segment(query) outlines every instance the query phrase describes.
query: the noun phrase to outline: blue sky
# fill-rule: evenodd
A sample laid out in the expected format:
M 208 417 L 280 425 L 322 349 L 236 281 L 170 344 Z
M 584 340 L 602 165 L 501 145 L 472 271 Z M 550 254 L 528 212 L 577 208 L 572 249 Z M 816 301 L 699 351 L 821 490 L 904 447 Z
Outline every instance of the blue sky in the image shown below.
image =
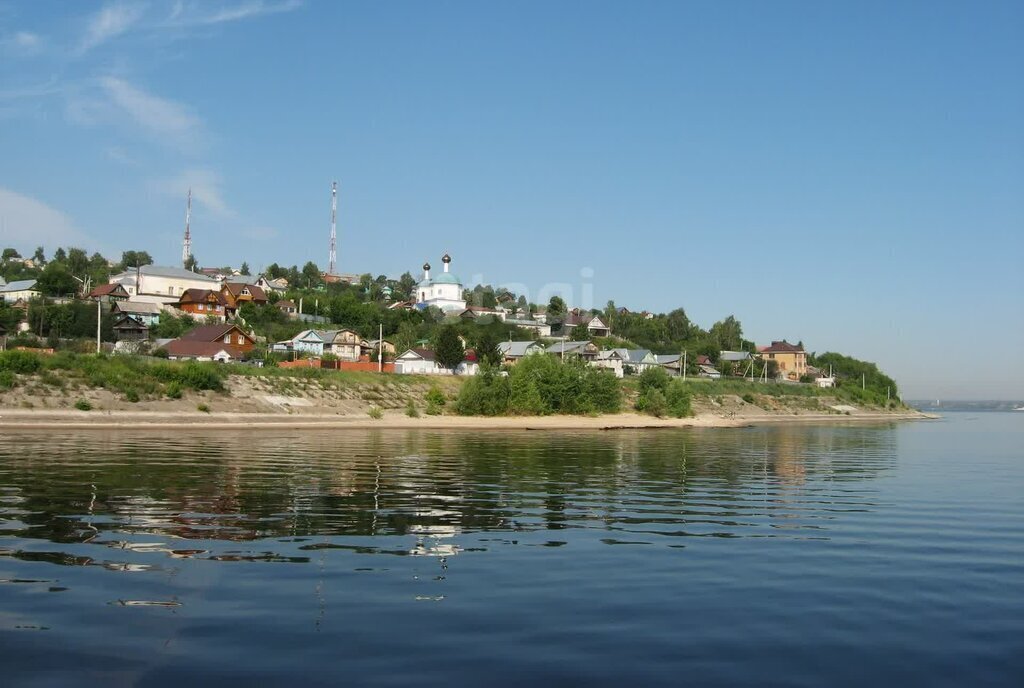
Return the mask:
M 783 338 L 876 361 L 902 383 L 907 396 L 1024 398 L 1024 368 L 1014 360 L 1024 345 L 1024 8 L 1020 2 L 704 3 L 674 2 L 370 3 L 287 0 L 71 2 L 0 2 L 0 243 L 25 249 L 73 244 L 115 256 L 127 248 L 146 249 L 166 265 L 179 261 L 185 191 L 194 188 L 194 251 L 202 265 L 327 262 L 331 180 L 340 182 L 339 269 L 396 276 L 448 251 L 462 279 L 517 285 L 535 300 L 564 283 L 576 304 L 667 310 L 681 305 L 702 326 L 733 313 L 759 343 Z

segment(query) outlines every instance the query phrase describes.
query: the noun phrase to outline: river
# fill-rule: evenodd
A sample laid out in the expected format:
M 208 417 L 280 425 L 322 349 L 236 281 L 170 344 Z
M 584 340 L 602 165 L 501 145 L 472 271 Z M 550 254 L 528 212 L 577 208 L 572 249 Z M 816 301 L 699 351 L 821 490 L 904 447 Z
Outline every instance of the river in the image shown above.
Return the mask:
M 16 431 L 0 435 L 0 663 L 6 685 L 222 685 L 494 686 L 751 685 L 1021 685 L 1024 681 L 1024 413 L 951 414 L 930 422 L 597 432 L 352 430 L 166 431 Z

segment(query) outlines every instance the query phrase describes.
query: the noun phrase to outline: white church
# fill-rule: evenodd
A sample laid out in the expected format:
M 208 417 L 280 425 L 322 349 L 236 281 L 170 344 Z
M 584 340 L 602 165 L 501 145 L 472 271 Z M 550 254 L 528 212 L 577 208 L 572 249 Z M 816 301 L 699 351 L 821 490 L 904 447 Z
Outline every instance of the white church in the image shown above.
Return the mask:
M 432 279 L 430 273 L 431 267 L 429 263 L 423 265 L 424 275 L 417 288 L 417 308 L 424 309 L 433 306 L 445 311 L 463 311 L 466 307 L 466 302 L 463 297 L 463 287 L 457 276 L 450 272 L 451 257 L 447 253 L 442 257 L 443 273 Z

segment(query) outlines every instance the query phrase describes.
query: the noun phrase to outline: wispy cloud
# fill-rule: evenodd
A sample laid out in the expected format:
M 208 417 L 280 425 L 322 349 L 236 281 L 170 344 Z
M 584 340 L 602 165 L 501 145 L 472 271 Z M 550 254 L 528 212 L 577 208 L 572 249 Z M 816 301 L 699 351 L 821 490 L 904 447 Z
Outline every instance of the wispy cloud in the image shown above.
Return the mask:
M 222 177 L 213 170 L 205 168 L 186 169 L 175 176 L 151 182 L 150 186 L 158 192 L 167 196 L 184 200 L 189 189 L 191 189 L 194 203 L 200 205 L 211 213 L 221 218 L 235 217 L 236 213 L 225 200 L 222 187 Z
M 127 3 L 123 2 L 115 2 L 107 4 L 88 20 L 85 32 L 79 47 L 79 52 L 84 53 L 112 39 L 125 33 L 140 22 L 146 11 L 147 5 L 140 2 Z
M 87 243 L 87 239 L 68 216 L 38 200 L 6 188 L 0 187 L 0 232 L 3 236 L 5 244 L 28 250 L 38 245 L 52 248 L 61 245 L 78 244 Z
M 35 33 L 27 31 L 19 31 L 12 34 L 0 37 L 0 51 L 7 55 L 22 56 L 31 56 L 36 54 L 42 49 L 43 43 L 42 37 Z
M 238 3 L 187 2 L 180 0 L 174 6 L 165 24 L 175 26 L 206 26 L 242 20 L 264 15 L 286 13 L 300 8 L 303 4 L 302 0 L 250 0 Z
M 163 136 L 172 136 L 179 140 L 191 135 L 196 135 L 201 122 L 185 105 L 148 93 L 118 77 L 108 76 L 100 79 L 100 86 L 111 102 L 124 112 L 128 114 L 137 125 L 153 133 Z

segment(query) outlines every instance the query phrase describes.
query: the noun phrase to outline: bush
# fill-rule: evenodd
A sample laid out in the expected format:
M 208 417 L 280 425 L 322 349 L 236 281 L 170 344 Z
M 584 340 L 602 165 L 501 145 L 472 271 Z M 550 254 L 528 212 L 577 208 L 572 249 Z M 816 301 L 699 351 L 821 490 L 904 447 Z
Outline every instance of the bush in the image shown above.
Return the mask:
M 368 410 L 368 414 L 372 419 L 379 420 L 383 417 L 383 411 L 378 407 L 374 406 Z
M 410 399 L 408 400 L 405 412 L 406 415 L 411 418 L 417 418 L 421 416 L 414 401 Z
M 677 418 L 692 416 L 691 395 L 689 390 L 684 382 L 678 378 L 671 381 L 665 394 L 665 398 L 669 414 Z
M 182 393 L 180 385 L 177 381 L 172 381 L 166 386 L 165 393 L 168 398 L 175 399 L 179 399 L 182 397 Z
M 439 407 L 443 407 L 446 403 L 446 398 L 443 392 L 437 386 L 432 386 L 425 395 L 425 399 L 428 405 L 433 404 Z
M 749 404 L 755 404 L 755 398 L 750 392 L 743 394 L 742 399 L 745 402 Z
M 14 373 L 9 370 L 0 370 L 0 389 L 12 389 L 16 384 L 16 379 Z
M 442 407 L 436 403 L 428 400 L 425 411 L 427 415 L 435 416 L 442 414 Z
M 507 414 L 509 408 L 510 388 L 508 376 L 499 375 L 491 366 L 483 365 L 478 374 L 465 382 L 459 394 L 456 404 L 456 409 L 460 415 L 475 415 L 494 416 Z
M 201 403 L 197 405 L 197 410 L 201 412 L 208 413 L 210 413 L 210 408 L 207 404 L 203 403 Z
M 79 399 L 74 403 L 74 408 L 81 411 L 91 411 L 92 407 L 91 403 L 85 399 Z
M 168 359 L 169 353 L 165 347 L 161 347 L 152 351 L 151 354 L 152 356 L 163 359 Z
M 14 373 L 21 374 L 32 374 L 38 371 L 42 366 L 42 358 L 37 354 L 32 352 L 16 350 L 0 352 L 0 370 L 8 370 Z
M 667 389 L 670 381 L 670 377 L 664 368 L 658 367 L 651 368 L 649 367 L 642 372 L 638 378 L 639 384 L 639 390 L 642 395 L 651 389 L 656 389 L 664 393 Z
M 666 415 L 668 410 L 668 406 L 665 395 L 658 389 L 653 387 L 649 389 L 640 397 L 643 401 L 641 410 L 649 414 L 659 418 Z
M 140 396 L 137 390 L 133 388 L 130 388 L 126 391 L 125 396 L 126 400 L 132 403 L 136 403 L 140 401 Z

